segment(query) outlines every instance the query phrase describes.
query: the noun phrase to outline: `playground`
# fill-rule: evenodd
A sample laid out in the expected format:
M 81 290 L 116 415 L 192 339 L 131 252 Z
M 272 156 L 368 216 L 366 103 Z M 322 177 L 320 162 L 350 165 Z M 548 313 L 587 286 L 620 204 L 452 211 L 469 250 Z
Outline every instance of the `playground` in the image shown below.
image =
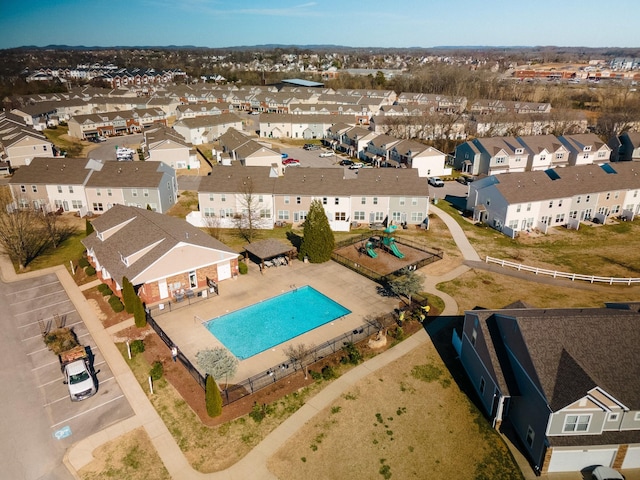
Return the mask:
M 402 268 L 414 265 L 426 259 L 433 257 L 433 253 L 417 248 L 408 245 L 409 242 L 401 239 L 400 244 L 394 236 L 396 228 L 393 224 L 380 233 L 366 237 L 353 244 L 336 249 L 335 253 L 359 265 L 375 272 L 380 275 L 387 275 Z

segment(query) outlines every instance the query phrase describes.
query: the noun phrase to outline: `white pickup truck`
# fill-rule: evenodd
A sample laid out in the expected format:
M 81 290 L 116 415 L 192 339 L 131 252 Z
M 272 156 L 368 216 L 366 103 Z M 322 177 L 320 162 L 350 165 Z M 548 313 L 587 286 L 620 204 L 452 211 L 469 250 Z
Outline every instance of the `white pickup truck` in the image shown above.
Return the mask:
M 95 379 L 91 372 L 89 359 L 85 347 L 81 346 L 77 346 L 70 350 L 63 352 L 59 357 L 62 373 L 64 377 L 64 382 L 68 387 L 70 397 L 71 401 L 80 401 L 92 396 L 97 392 L 97 388 Z

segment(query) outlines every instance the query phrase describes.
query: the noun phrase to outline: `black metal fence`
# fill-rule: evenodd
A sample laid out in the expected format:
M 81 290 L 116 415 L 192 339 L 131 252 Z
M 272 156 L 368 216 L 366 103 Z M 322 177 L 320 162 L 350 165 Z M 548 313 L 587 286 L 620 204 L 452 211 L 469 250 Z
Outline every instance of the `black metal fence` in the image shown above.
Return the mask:
M 174 311 L 178 309 L 192 305 L 213 298 L 218 295 L 209 289 L 198 291 L 193 293 L 193 295 L 183 295 L 183 298 L 179 302 L 175 299 L 169 299 L 151 306 L 147 307 L 147 312 L 155 316 L 157 316 Z
M 177 359 L 182 363 L 192 376 L 204 390 L 206 387 L 206 380 L 184 354 L 183 354 L 178 347 L 178 354 Z M 147 310 L 146 318 L 148 323 L 168 347 L 170 349 L 176 345 L 157 323 Z
M 227 405 L 246 396 L 268 387 L 280 380 L 289 376 L 300 370 L 300 365 L 296 362 L 289 361 L 270 368 L 243 381 L 233 385 L 223 390 L 222 394 L 223 398 L 223 404 Z M 336 353 L 350 343 L 356 343 L 370 336 L 378 331 L 378 327 L 372 324 L 366 323 L 351 331 L 342 334 L 316 347 L 309 355 L 310 360 L 306 362 L 308 368 L 313 369 L 313 364 L 326 357 Z

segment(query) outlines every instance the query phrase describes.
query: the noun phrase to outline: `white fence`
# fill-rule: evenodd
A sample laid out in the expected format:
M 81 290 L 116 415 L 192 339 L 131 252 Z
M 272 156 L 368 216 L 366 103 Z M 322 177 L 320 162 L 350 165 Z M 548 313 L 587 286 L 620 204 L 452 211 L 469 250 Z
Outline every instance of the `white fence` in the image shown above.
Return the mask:
M 509 267 L 514 268 L 519 271 L 524 271 L 536 274 L 547 275 L 556 278 L 565 278 L 573 281 L 578 280 L 583 281 L 587 281 L 591 283 L 605 283 L 610 285 L 617 284 L 630 285 L 640 283 L 640 278 L 626 278 L 604 277 L 592 275 L 583 275 L 579 274 L 562 272 L 529 266 L 487 256 L 485 262 L 488 263 L 495 263 L 500 265 L 503 267 Z

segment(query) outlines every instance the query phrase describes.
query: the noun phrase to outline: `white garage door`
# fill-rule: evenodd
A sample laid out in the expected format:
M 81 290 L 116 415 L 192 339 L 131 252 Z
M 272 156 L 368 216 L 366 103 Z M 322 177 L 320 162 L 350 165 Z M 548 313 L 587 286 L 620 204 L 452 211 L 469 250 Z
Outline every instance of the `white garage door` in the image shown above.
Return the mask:
M 622 469 L 640 468 L 640 446 L 635 446 L 633 447 L 629 447 L 622 465 Z
M 226 280 L 227 279 L 231 278 L 231 267 L 230 263 L 224 263 L 226 264 L 221 264 L 217 266 L 218 281 Z
M 554 448 L 552 452 L 552 456 L 549 465 L 548 473 L 549 472 L 579 471 L 589 466 L 598 465 L 611 466 L 617 452 L 617 448 L 609 449 L 596 449 L 562 450 Z

